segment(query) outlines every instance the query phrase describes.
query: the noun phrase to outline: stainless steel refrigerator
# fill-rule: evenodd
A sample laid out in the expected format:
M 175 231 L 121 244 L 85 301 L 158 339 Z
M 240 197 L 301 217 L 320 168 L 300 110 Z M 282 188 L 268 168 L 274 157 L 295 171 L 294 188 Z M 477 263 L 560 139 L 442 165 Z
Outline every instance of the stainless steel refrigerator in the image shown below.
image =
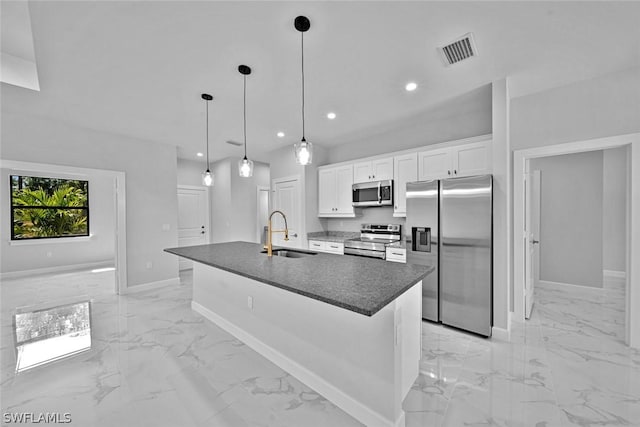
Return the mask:
M 433 265 L 437 269 L 423 280 L 422 303 L 423 318 L 486 336 L 491 336 L 492 320 L 492 175 L 477 176 L 411 183 L 407 183 L 407 216 L 406 229 L 407 263 Z

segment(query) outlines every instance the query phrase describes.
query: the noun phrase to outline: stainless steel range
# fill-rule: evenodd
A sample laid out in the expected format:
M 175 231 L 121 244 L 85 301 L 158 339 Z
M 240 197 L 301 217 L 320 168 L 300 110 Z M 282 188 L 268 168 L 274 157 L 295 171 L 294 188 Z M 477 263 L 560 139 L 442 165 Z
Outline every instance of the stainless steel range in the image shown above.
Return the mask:
M 344 244 L 344 253 L 347 254 L 365 256 L 386 259 L 386 246 L 401 239 L 401 224 L 361 224 L 360 238 L 346 240 Z

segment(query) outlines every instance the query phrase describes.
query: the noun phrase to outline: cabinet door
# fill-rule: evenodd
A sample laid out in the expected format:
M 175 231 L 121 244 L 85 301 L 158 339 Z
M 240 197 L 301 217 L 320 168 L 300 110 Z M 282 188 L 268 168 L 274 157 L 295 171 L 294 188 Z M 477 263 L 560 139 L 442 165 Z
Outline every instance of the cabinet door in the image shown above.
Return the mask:
M 352 187 L 354 175 L 354 165 L 348 165 L 335 168 L 335 174 L 336 184 L 335 189 L 336 205 L 336 209 L 335 213 L 346 214 L 354 214 L 354 209 L 352 205 Z
M 336 169 L 331 168 L 331 169 L 319 169 L 318 190 L 318 211 L 319 215 L 335 213 L 336 203 Z
M 491 141 L 484 141 L 452 148 L 453 160 L 453 170 L 454 176 L 467 176 L 485 174 L 491 173 Z
M 395 157 L 394 160 L 394 215 L 400 217 L 406 216 L 406 183 L 417 181 L 418 173 L 418 167 L 417 163 L 418 153 L 411 153 L 409 154 Z
M 370 161 L 365 162 L 355 163 L 353 166 L 353 183 L 357 183 L 368 182 L 372 180 L 372 175 L 373 175 L 371 166 L 372 166 Z
M 372 167 L 371 165 L 372 175 L 372 180 L 376 181 L 383 180 L 388 180 L 393 179 L 394 171 L 394 160 L 391 156 L 390 158 L 380 159 L 372 161 Z
M 451 148 L 442 148 L 418 153 L 418 176 L 420 181 L 430 180 L 451 177 L 453 176 L 451 154 Z

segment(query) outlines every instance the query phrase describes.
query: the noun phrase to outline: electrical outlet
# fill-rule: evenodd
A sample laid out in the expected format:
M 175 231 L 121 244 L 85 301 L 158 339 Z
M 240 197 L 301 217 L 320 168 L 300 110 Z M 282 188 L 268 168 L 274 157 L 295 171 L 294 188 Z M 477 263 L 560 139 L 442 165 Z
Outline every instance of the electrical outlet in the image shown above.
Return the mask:
M 46 253 L 46 257 L 49 258 L 53 257 L 52 256 L 52 252 L 51 251 L 47 251 Z
M 253 298 L 252 296 L 248 296 L 247 303 L 248 308 L 252 310 L 253 308 Z
M 146 268 L 148 269 L 152 269 L 153 267 L 153 263 L 151 261 L 147 261 L 146 264 Z

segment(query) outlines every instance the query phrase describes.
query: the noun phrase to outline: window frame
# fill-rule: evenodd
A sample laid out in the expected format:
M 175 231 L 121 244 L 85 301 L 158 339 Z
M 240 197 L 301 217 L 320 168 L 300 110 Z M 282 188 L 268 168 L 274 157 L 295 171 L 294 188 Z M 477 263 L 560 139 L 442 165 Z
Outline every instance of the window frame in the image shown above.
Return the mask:
M 90 231 L 90 181 L 81 179 L 62 178 L 50 176 L 39 176 L 16 174 L 10 173 L 9 175 L 10 221 L 10 225 L 11 233 L 10 242 L 28 242 L 46 239 L 50 240 L 55 239 L 85 239 L 91 236 Z M 23 177 L 49 179 L 54 179 L 68 181 L 86 182 L 86 206 L 76 206 L 72 207 L 64 206 L 36 206 L 14 205 L 13 188 L 13 177 Z M 86 230 L 86 234 L 65 235 L 53 236 L 44 236 L 24 238 L 16 238 L 14 226 L 14 209 L 43 209 L 66 210 L 85 210 L 87 221 Z

